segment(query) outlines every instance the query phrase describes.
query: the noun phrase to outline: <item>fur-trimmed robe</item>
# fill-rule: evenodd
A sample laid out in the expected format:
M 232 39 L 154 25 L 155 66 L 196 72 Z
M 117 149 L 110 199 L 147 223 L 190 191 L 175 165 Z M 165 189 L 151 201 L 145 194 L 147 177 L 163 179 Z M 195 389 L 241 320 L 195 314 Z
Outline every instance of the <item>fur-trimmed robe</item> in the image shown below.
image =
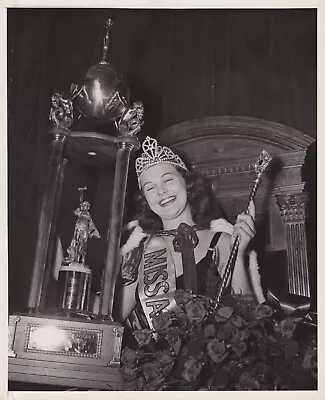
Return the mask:
M 129 230 L 134 227 L 134 229 L 126 243 L 122 247 L 120 253 L 123 259 L 121 271 L 122 280 L 125 285 L 134 282 L 137 278 L 138 270 L 142 255 L 145 239 L 149 239 L 150 235 L 145 233 L 139 225 L 137 221 L 132 221 L 128 226 Z M 249 277 L 253 293 L 257 301 L 261 303 L 265 301 L 265 299 L 261 285 L 261 281 L 257 259 L 257 255 L 255 251 L 249 251 Z M 212 220 L 210 224 L 211 230 L 215 233 L 220 232 L 224 232 L 231 235 L 233 232 L 233 225 L 224 219 L 220 218 L 221 219 Z

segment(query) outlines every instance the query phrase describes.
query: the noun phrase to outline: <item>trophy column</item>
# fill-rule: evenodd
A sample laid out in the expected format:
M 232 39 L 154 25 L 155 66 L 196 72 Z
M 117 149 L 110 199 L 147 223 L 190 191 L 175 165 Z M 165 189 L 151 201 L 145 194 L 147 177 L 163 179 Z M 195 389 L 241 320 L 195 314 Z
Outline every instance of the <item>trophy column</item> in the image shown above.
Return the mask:
M 65 161 L 62 158 L 64 146 L 66 139 L 66 135 L 59 131 L 55 131 L 53 140 L 51 144 L 51 153 L 48 167 L 48 171 L 45 182 L 44 194 L 42 200 L 40 216 L 38 225 L 37 242 L 28 302 L 28 308 L 31 313 L 40 311 L 42 292 L 44 293 L 43 287 L 45 282 L 44 279 L 45 271 L 49 252 L 49 247 L 50 237 L 55 227 L 55 211 L 59 202 L 58 193 L 60 194 L 62 189 L 65 165 Z
M 118 138 L 118 148 L 114 181 L 112 202 L 109 227 L 107 252 L 103 277 L 100 304 L 100 314 L 103 319 L 112 320 L 112 314 L 115 284 L 115 283 L 119 265 L 118 255 L 120 244 L 121 231 L 123 214 L 125 201 L 125 197 L 130 155 L 131 151 L 139 148 L 139 142 L 137 138 L 133 136 L 122 136 Z

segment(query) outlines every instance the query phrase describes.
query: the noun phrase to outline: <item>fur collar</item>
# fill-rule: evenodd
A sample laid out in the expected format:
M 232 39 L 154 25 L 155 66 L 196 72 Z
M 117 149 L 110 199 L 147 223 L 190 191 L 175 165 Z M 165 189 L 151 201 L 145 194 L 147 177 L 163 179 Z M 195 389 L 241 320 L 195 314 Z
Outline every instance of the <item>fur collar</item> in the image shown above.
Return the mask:
M 121 256 L 125 256 L 129 252 L 138 247 L 142 239 L 149 236 L 149 234 L 145 233 L 139 225 L 139 222 L 136 220 L 130 222 L 123 230 L 128 230 L 133 229 L 132 233 L 125 244 L 121 248 L 120 252 Z M 224 219 L 220 218 L 221 219 L 216 219 L 211 221 L 210 226 L 211 230 L 216 233 L 217 232 L 223 232 L 227 233 L 231 235 L 233 231 L 233 225 Z
M 125 230 L 128 230 L 134 228 L 126 243 L 121 247 L 120 252 L 120 253 L 122 257 L 137 247 L 138 247 L 142 239 L 149 236 L 148 234 L 144 232 L 140 226 L 138 221 L 136 220 L 137 221 L 132 221 L 126 226 Z

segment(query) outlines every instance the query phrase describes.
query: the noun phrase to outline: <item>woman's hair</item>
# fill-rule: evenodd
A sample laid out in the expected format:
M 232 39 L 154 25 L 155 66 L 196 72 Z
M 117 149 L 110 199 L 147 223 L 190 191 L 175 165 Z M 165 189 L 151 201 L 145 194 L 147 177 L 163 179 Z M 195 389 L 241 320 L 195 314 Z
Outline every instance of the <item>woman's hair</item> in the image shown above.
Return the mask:
M 176 166 L 177 171 L 182 175 L 185 181 L 187 192 L 187 199 L 192 215 L 193 221 L 198 225 L 203 226 L 209 226 L 211 220 L 220 217 L 221 213 L 218 207 L 210 186 L 202 176 L 191 171 L 187 171 Z M 139 190 L 135 197 L 136 215 L 140 226 L 146 233 L 152 233 L 158 230 L 162 229 L 162 222 L 159 216 L 154 213 L 149 207 L 142 190 Z

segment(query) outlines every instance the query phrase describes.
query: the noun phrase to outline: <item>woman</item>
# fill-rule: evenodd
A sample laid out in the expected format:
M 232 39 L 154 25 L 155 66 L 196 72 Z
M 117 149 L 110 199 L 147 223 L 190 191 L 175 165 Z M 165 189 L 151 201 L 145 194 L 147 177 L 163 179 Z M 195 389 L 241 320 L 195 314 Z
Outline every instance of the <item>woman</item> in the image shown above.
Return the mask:
M 256 257 L 250 257 L 251 265 L 248 271 L 245 266 L 245 256 L 248 245 L 255 235 L 254 216 L 254 204 L 250 205 L 248 214 L 240 214 L 234 227 L 222 219 L 216 219 L 212 193 L 204 182 L 202 177 L 198 177 L 188 170 L 182 159 L 169 148 L 159 146 L 155 139 L 147 137 L 142 144 L 143 154 L 136 159 L 136 169 L 140 191 L 137 199 L 138 223 L 121 251 L 123 258 L 121 270 L 121 278 L 123 286 L 119 312 L 122 321 L 129 317 L 133 329 L 148 327 L 152 327 L 151 317 L 158 312 L 177 309 L 173 295 L 176 289 L 184 288 L 184 269 L 182 258 L 191 258 L 191 249 L 180 250 L 175 244 L 175 235 L 181 223 L 193 228 L 198 240 L 193 251 L 196 267 L 198 293 L 212 297 L 215 293 L 228 259 L 234 238 L 239 236 L 239 247 L 237 259 L 231 279 L 231 288 L 235 293 L 254 294 L 259 302 L 265 301 L 260 285 Z

